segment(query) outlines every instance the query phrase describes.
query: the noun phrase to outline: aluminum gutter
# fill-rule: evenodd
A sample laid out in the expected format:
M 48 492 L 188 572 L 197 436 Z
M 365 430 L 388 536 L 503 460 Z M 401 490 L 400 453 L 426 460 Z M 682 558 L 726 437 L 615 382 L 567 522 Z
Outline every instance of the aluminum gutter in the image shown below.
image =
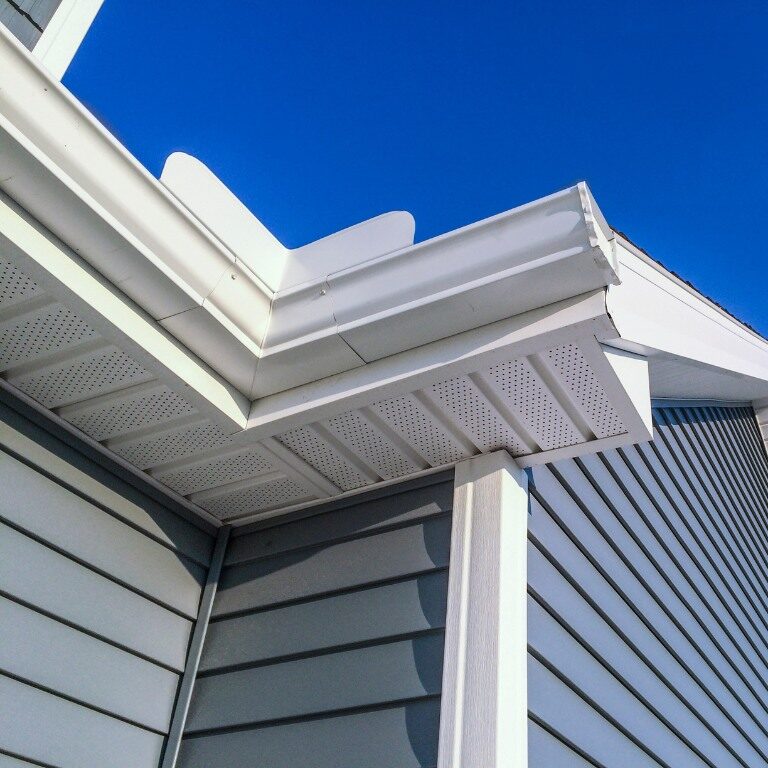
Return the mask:
M 361 367 L 365 364 L 618 282 L 612 234 L 584 183 L 413 246 L 413 220 L 408 214 L 394 211 L 295 250 L 285 249 L 209 170 L 194 158 L 176 153 L 169 158 L 160 180 L 269 284 L 280 286 L 275 292 L 270 319 L 249 397 L 257 399 Z M 310 279 L 296 285 L 298 275 Z
M 258 354 L 269 316 L 272 292 L 204 227 L 115 140 L 51 74 L 4 29 L 0 27 L 0 188 L 159 322 L 194 308 L 204 308 L 205 326 L 212 341 L 228 342 L 233 337 L 253 354 Z
M 371 362 L 610 284 L 618 281 L 611 233 L 584 184 L 431 240 L 412 246 L 413 220 L 407 213 L 391 213 L 285 254 L 279 282 L 267 274 L 277 291 L 256 271 L 268 255 L 261 250 L 235 253 L 207 225 L 208 212 L 183 206 L 184 188 L 170 191 L 143 168 L 14 38 L 0 29 L 0 189 L 247 398 L 254 399 L 347 371 Z
M 604 231 L 586 185 L 582 184 L 446 234 L 323 277 L 292 292 L 278 292 L 264 347 L 264 358 L 288 347 L 310 346 L 318 333 L 335 332 L 366 363 L 580 294 L 619 282 L 610 230 Z M 327 297 L 332 317 L 324 317 L 313 300 L 322 293 Z

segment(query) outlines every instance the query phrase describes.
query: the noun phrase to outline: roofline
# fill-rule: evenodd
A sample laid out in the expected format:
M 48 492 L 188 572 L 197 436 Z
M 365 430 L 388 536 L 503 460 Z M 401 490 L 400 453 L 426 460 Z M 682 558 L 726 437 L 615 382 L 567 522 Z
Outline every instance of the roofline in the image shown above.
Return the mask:
M 316 279 L 275 292 L 250 268 L 254 255 L 234 253 L 205 222 L 207 211 L 191 210 L 180 200 L 181 191 L 157 181 L 31 54 L 4 30 L 0 32 L 0 189 L 102 276 L 247 399 L 254 399 L 357 368 L 375 360 L 618 282 L 611 232 L 584 183 L 420 244 L 402 246 L 414 232 L 409 214 L 389 214 L 290 253 L 318 261 Z M 240 404 L 227 404 L 225 417 L 242 427 Z M 378 298 L 375 308 L 360 300 L 362 296 Z M 349 249 L 340 262 L 336 252 Z
M 211 306 L 233 327 L 258 344 L 265 328 L 273 293 L 206 228 L 116 140 L 49 71 L 4 29 L 0 26 L 0 141 L 3 148 L 1 187 L 51 231 L 73 247 L 87 261 L 140 304 L 158 321 L 194 307 Z M 240 303 L 250 307 L 251 324 L 242 328 L 242 317 L 234 310 Z
M 619 242 L 644 262 L 672 281 L 679 287 L 706 304 L 727 319 L 737 324 L 744 330 L 763 342 L 768 343 L 768 338 L 759 332 L 749 324 L 737 317 L 723 306 L 700 291 L 690 282 L 686 280 L 649 254 L 646 250 L 636 244 L 624 233 L 619 230 L 613 229 L 614 234 Z

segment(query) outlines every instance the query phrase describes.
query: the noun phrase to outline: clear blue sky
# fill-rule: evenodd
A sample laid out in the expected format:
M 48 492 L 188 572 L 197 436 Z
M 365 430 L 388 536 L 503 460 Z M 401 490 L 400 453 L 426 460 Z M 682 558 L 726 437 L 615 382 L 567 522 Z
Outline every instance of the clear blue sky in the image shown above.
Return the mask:
M 185 150 L 209 165 L 283 242 L 294 247 L 388 210 L 406 209 L 416 216 L 417 239 L 425 239 L 586 179 L 611 224 L 743 319 L 768 334 L 766 215 L 768 178 L 768 4 L 764 2 L 655 2 L 487 2 L 257 1 L 107 0 L 64 81 L 155 175 L 170 151 Z

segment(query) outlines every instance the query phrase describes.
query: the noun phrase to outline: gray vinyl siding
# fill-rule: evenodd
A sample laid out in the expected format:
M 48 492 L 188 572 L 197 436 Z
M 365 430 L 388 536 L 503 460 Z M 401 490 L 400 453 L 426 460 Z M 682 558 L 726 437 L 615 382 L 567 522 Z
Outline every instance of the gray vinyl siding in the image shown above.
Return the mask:
M 179 764 L 184 768 L 267 765 L 271 768 L 326 768 L 359 764 L 371 768 L 418 768 L 436 765 L 453 489 L 452 473 L 394 486 L 315 510 L 311 515 L 256 528 L 236 529 L 229 543 L 193 695 Z
M 26 47 L 31 50 L 35 45 L 61 2 L 61 0 L 0 0 L 0 23 L 10 30 L 13 35 Z
M 160 759 L 212 550 L 212 530 L 196 525 L 158 493 L 131 481 L 113 465 L 88 453 L 90 449 L 43 422 L 20 403 L 3 394 L 0 404 L 0 710 L 0 767 L 27 764 L 79 768 L 156 768 Z
M 752 411 L 746 408 L 673 407 L 654 410 L 654 441 L 534 469 L 529 528 L 529 681 L 530 765 L 535 767 L 580 766 L 768 766 L 768 465 Z

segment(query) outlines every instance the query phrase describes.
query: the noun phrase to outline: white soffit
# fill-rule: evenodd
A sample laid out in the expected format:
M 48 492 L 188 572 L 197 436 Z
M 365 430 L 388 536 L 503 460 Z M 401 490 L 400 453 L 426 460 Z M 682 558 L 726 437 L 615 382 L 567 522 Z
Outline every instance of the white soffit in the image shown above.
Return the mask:
M 612 235 L 584 183 L 432 240 L 413 245 L 413 219 L 401 212 L 385 215 L 299 249 L 285 250 L 201 164 L 176 156 L 161 186 L 14 41 L 0 34 L 0 374 L 6 382 L 119 457 L 223 520 L 240 520 L 446 466 L 475 455 L 506 448 L 524 466 L 650 438 L 647 366 L 639 357 L 600 346 L 618 335 L 605 304 L 605 286 L 619 282 Z
M 84 385 L 77 376 L 86 377 L 99 360 L 116 375 L 124 360 L 131 360 L 122 367 L 125 384 L 131 384 L 157 377 L 176 389 L 228 434 L 245 427 L 249 403 L 233 386 L 214 373 L 120 291 L 0 192 L 0 241 L 4 286 L 3 301 L 0 305 L 0 319 L 11 313 L 3 324 L 4 331 L 0 336 L 0 358 L 13 367 L 13 377 L 23 382 L 30 382 L 32 359 L 46 360 L 44 367 L 32 364 L 37 381 L 44 373 L 50 381 L 57 377 L 76 390 Z M 63 394 L 47 394 L 60 405 Z M 88 354 L 88 364 L 71 357 Z M 35 390 L 34 398 L 48 405 L 39 393 Z M 106 386 L 89 379 L 94 387 Z M 17 282 L 27 287 L 20 293 Z
M 387 386 L 367 388 L 363 380 L 347 401 L 333 398 L 311 403 L 305 411 L 232 434 L 213 418 L 214 410 L 181 379 L 169 375 L 146 350 L 101 321 L 92 323 L 72 309 L 77 302 L 51 280 L 44 286 L 21 267 L 35 267 L 4 237 L 0 246 L 0 369 L 3 379 L 120 457 L 222 520 L 245 519 L 449 465 L 472 456 L 505 448 L 526 465 L 646 439 L 651 435 L 644 411 L 649 401 L 644 361 L 628 354 L 604 349 L 597 340 L 615 333 L 604 312 L 603 293 L 599 291 L 489 327 L 482 336 L 475 331 L 456 337 L 452 361 L 439 366 L 426 355 L 419 370 L 405 353 L 394 357 Z

